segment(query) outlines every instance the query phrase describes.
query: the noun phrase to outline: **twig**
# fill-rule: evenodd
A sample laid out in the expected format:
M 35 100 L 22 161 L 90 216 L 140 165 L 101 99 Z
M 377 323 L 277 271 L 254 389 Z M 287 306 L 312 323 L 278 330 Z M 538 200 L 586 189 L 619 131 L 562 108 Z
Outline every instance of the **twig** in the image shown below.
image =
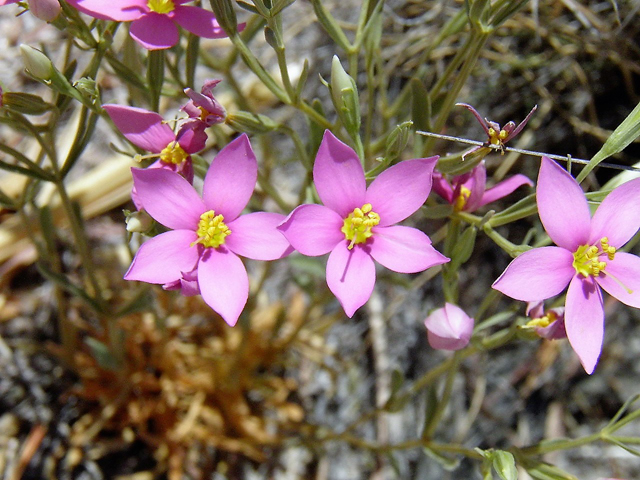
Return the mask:
M 479 141 L 452 136 L 422 131 L 417 131 L 418 134 L 431 137 L 488 148 L 494 150 L 512 152 L 540 157 L 545 156 L 555 160 L 587 165 L 590 161 L 582 159 L 575 158 L 570 155 L 563 156 L 541 152 L 490 144 Z M 640 168 L 602 162 L 597 165 L 614 169 L 630 171 L 640 173 Z

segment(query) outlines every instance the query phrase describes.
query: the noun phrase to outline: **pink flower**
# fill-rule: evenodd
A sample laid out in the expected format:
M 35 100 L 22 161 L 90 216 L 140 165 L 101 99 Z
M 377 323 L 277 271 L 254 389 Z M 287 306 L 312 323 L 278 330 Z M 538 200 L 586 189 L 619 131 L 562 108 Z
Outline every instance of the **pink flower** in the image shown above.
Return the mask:
M 205 81 L 200 93 L 196 92 L 190 88 L 186 88 L 184 92 L 191 100 L 181 109 L 191 117 L 203 122 L 208 127 L 215 124 L 224 122 L 226 115 L 226 109 L 217 101 L 213 95 L 213 88 L 222 80 L 216 79 Z
M 423 205 L 431 188 L 431 178 L 437 157 L 404 161 L 382 172 L 367 189 L 364 172 L 356 153 L 326 130 L 315 161 L 313 175 L 316 188 L 323 205 L 302 205 L 297 207 L 279 227 L 294 248 L 304 255 L 318 256 L 330 253 L 326 269 L 327 284 L 349 317 L 369 299 L 374 287 L 376 274 L 374 260 L 393 271 L 404 273 L 416 273 L 449 260 L 434 249 L 428 236 L 417 229 L 393 224 L 405 219 Z
M 486 167 L 484 161 L 467 173 L 453 177 L 450 183 L 440 172 L 433 172 L 433 190 L 454 207 L 455 211 L 461 211 L 472 212 L 483 206 L 506 196 L 522 185 L 534 186 L 532 182 L 526 176 L 518 174 L 497 184 L 493 187 L 485 190 L 486 186 Z
M 49 22 L 54 20 L 60 14 L 61 8 L 58 0 L 27 0 L 30 12 L 39 19 Z M 0 6 L 16 3 L 20 0 L 0 0 Z
M 532 320 L 527 323 L 524 328 L 531 329 L 535 329 L 536 334 L 541 337 L 547 339 L 562 339 L 567 337 L 564 322 L 564 308 L 554 308 L 544 311 L 544 304 L 541 300 L 537 302 L 530 302 L 527 306 L 526 313 Z
M 213 13 L 200 7 L 183 5 L 191 0 L 68 0 L 69 4 L 86 14 L 96 18 L 124 22 L 132 22 L 130 29 L 130 35 L 147 50 L 169 49 L 179 42 L 179 32 L 177 25 L 200 37 L 211 38 L 223 38 L 227 36 L 224 31 L 219 25 Z
M 247 272 L 238 255 L 258 260 L 273 260 L 283 257 L 292 251 L 288 243 L 275 227 L 285 219 L 284 214 L 257 212 L 239 216 L 252 195 L 257 177 L 257 162 L 247 136 L 242 135 L 229 144 L 214 158 L 204 180 L 203 197 L 199 196 L 193 187 L 182 177 L 165 169 L 132 169 L 135 186 L 147 212 L 157 221 L 171 230 L 150 239 L 141 246 L 124 278 L 157 284 L 174 284 L 182 280 L 188 283 L 185 287 L 196 288 L 189 293 L 200 292 L 205 302 L 231 326 L 235 325 L 247 301 L 249 285 Z M 197 278 L 197 288 L 191 283 Z
M 588 203 L 579 185 L 567 172 L 549 158 L 543 157 L 538 178 L 537 199 L 538 211 L 545 230 L 556 245 L 532 249 L 515 258 L 493 285 L 495 289 L 515 299 L 529 302 L 542 300 L 559 294 L 567 287 L 564 322 L 568 339 L 588 374 L 593 372 L 601 352 L 604 332 L 604 315 L 601 288 L 625 304 L 640 308 L 640 258 L 631 254 L 617 251 L 634 235 L 640 226 L 640 179 L 630 181 L 613 190 L 602 202 L 591 219 Z
M 428 341 L 432 348 L 443 350 L 459 350 L 463 348 L 468 344 L 472 334 L 474 323 L 474 319 L 470 317 L 461 309 L 457 306 L 449 303 L 445 303 L 445 307 L 434 310 L 425 320 L 425 326 L 428 332 Z
M 201 151 L 205 146 L 207 135 L 204 131 L 204 125 L 192 123 L 186 124 L 181 127 L 176 135 L 159 114 L 139 108 L 126 106 L 108 104 L 103 106 L 118 129 L 133 144 L 152 153 L 149 157 L 158 157 L 157 161 L 148 168 L 162 168 L 171 170 L 180 174 L 192 184 L 193 178 L 193 169 L 190 155 Z M 134 187 L 131 197 L 139 210 L 143 207 Z

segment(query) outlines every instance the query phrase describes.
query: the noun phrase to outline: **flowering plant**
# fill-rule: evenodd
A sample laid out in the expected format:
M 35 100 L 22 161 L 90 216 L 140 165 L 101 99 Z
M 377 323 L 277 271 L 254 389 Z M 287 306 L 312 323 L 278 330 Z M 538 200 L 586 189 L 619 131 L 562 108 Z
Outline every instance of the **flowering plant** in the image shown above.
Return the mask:
M 631 145 L 640 134 L 640 105 L 630 112 L 640 59 L 633 2 L 538 2 L 529 10 L 525 0 L 429 2 L 250 0 L 0 0 L 0 21 L 6 27 L 0 79 L 0 382 L 0 478 L 139 478 L 176 480 L 183 478 L 412 478 L 573 480 L 603 477 L 639 478 L 640 437 L 636 326 L 640 301 L 640 180 Z M 599 142 L 605 143 L 588 161 L 568 155 L 588 153 Z M 457 137 L 478 127 L 484 132 L 481 139 Z M 480 116 L 521 118 L 504 124 Z M 22 56 L 24 72 L 10 70 Z

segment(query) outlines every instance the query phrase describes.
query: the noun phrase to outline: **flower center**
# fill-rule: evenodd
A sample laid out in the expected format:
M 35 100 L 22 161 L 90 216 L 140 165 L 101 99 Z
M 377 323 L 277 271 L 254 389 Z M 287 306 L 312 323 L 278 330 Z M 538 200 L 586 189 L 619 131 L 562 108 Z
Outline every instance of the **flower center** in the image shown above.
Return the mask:
M 600 241 L 600 247 L 593 245 L 581 245 L 573 255 L 574 257 L 573 266 L 577 274 L 582 274 L 585 278 L 591 276 L 598 277 L 600 273 L 604 271 L 607 265 L 605 261 L 600 260 L 600 256 L 606 255 L 609 261 L 613 260 L 615 255 L 616 249 L 608 244 L 608 237 L 603 237 Z
M 169 13 L 175 9 L 173 0 L 148 0 L 147 4 L 149 9 L 153 12 L 161 14 L 165 14 Z
M 177 141 L 173 141 L 166 146 L 160 153 L 160 158 L 163 162 L 173 164 L 179 165 L 187 159 L 189 155 L 188 153 L 184 151 Z
M 380 223 L 380 218 L 378 214 L 372 211 L 372 205 L 368 203 L 359 208 L 355 208 L 344 221 L 341 231 L 350 242 L 348 249 L 352 249 L 355 244 L 365 243 L 372 235 L 372 228 Z
M 558 317 L 556 313 L 552 311 L 548 311 L 544 316 L 530 320 L 526 325 L 528 327 L 535 327 L 546 328 L 558 319 Z
M 460 186 L 460 191 L 458 195 L 454 201 L 454 210 L 457 212 L 462 211 L 466 205 L 468 200 L 471 193 L 470 189 L 464 186 Z
M 216 248 L 225 243 L 225 238 L 232 232 L 224 222 L 224 217 L 220 214 L 216 215 L 215 210 L 209 210 L 201 215 L 196 233 L 198 238 L 191 246 L 199 243 L 206 247 L 211 247 Z
M 502 129 L 498 132 L 493 128 L 489 128 L 489 140 L 492 145 L 502 145 L 504 140 L 507 138 L 508 134 L 507 130 Z

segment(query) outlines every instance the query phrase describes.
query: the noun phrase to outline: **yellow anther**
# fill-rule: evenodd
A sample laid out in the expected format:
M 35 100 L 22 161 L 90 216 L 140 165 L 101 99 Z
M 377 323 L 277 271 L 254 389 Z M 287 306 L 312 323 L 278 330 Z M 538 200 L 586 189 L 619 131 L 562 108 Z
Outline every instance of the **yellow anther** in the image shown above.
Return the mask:
M 160 159 L 164 162 L 178 165 L 185 161 L 188 158 L 189 154 L 183 150 L 177 141 L 173 141 L 166 146 L 160 153 Z
M 225 243 L 225 238 L 233 232 L 225 225 L 223 215 L 219 214 L 217 216 L 214 210 L 209 210 L 201 215 L 196 233 L 198 237 L 196 241 L 192 243 L 192 246 L 199 243 L 206 247 L 211 247 L 216 248 Z
M 457 212 L 462 211 L 466 205 L 471 193 L 470 189 L 464 186 L 461 186 L 459 195 L 456 198 L 454 202 L 454 210 Z
M 352 249 L 355 244 L 364 243 L 372 236 L 372 228 L 380 223 L 380 218 L 378 214 L 372 211 L 372 204 L 366 204 L 359 208 L 355 208 L 344 221 L 341 231 L 345 235 L 345 239 L 350 241 L 348 248 Z
M 502 140 L 506 139 L 508 135 L 508 132 L 506 130 L 502 129 L 499 134 L 499 138 Z
M 599 241 L 601 248 L 595 245 L 583 245 L 578 248 L 574 254 L 573 266 L 577 273 L 581 274 L 585 277 L 591 276 L 597 277 L 606 270 L 607 263 L 599 258 L 605 254 L 609 261 L 613 260 L 616 252 L 616 248 L 608 244 L 608 238 L 604 237 Z
M 525 327 L 536 327 L 545 328 L 555 322 L 558 318 L 557 314 L 553 311 L 549 311 L 543 317 L 534 318 L 527 323 Z
M 161 14 L 165 14 L 169 13 L 175 9 L 175 4 L 174 6 L 173 0 L 148 0 L 147 5 L 149 9 L 153 12 Z

